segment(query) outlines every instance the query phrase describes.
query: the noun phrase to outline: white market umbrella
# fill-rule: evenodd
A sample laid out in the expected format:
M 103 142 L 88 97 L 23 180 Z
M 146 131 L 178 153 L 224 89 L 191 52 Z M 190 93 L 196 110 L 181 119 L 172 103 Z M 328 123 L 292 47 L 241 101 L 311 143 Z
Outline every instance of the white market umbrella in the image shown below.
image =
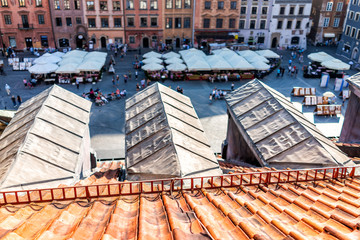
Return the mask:
M 260 62 L 269 63 L 269 60 L 264 57 L 258 55 L 256 56 L 246 56 L 245 59 L 250 63 L 256 62 Z
M 245 60 L 241 60 L 237 61 L 232 61 L 230 62 L 228 61 L 232 66 L 234 70 L 254 70 L 255 68 L 254 66 Z
M 168 69 L 166 70 L 173 71 L 183 71 L 187 69 L 187 66 L 185 64 L 177 63 L 173 63 L 175 64 L 171 64 L 166 67 Z
M 237 53 L 241 56 L 246 58 L 247 57 L 252 57 L 259 56 L 258 54 L 253 51 L 249 50 L 243 50 L 241 51 L 237 51 Z
M 327 97 L 331 98 L 335 96 L 335 94 L 331 92 L 326 92 L 322 95 L 325 97 Z
M 142 66 L 142 70 L 147 71 L 159 71 L 164 68 L 164 66 L 156 63 L 152 63 L 148 64 L 144 64 L 146 65 Z
M 77 68 L 78 71 L 96 71 L 96 72 L 101 70 L 101 69 L 104 65 L 103 63 L 94 61 L 86 61 L 88 62 L 84 62 L 80 64 Z
M 60 57 L 54 56 L 50 54 L 47 53 L 42 56 L 34 60 L 34 63 L 37 64 L 55 63 L 57 63 L 61 61 L 62 59 Z
M 143 55 L 143 58 L 161 58 L 161 54 L 154 52 L 155 51 L 151 51 Z
M 77 69 L 78 65 L 77 64 L 73 64 L 69 63 L 70 64 L 65 64 L 59 67 L 55 72 L 56 73 L 77 73 L 81 72 Z
M 259 62 L 254 62 L 250 64 L 256 69 L 254 70 L 258 70 L 261 71 L 268 70 L 270 69 L 270 66 L 267 64 L 261 61 L 257 61 Z
M 179 58 L 175 57 L 167 59 L 165 61 L 166 64 L 183 63 L 183 60 Z
M 174 58 L 180 58 L 180 54 L 174 52 L 170 52 L 165 54 L 164 53 L 163 58 L 167 59 Z
M 228 62 L 224 60 L 224 58 L 218 55 L 213 55 L 211 56 L 207 56 L 205 59 L 210 66 L 212 70 L 233 70 L 233 68 Z
M 210 71 L 211 69 L 210 65 L 204 60 L 202 59 L 203 60 L 198 60 L 190 61 L 186 62 L 187 68 L 188 66 L 189 71 Z
M 316 53 L 312 53 L 308 55 L 308 58 L 313 61 L 317 62 L 321 62 L 331 60 L 335 58 L 330 55 L 324 52 L 318 52 Z
M 64 59 L 57 64 L 61 66 L 64 65 L 68 64 L 72 63 L 70 64 L 75 64 L 77 65 L 83 62 L 83 58 L 74 58 L 71 57 Z
M 67 53 L 62 57 L 63 59 L 66 58 L 72 57 L 79 58 L 83 58 L 89 53 L 85 51 L 75 50 L 73 50 Z
M 147 58 L 143 60 L 141 61 L 146 64 L 155 63 L 159 64 L 163 62 L 161 59 L 152 57 L 153 58 Z
M 93 51 L 95 52 L 91 52 L 87 54 L 86 54 L 84 58 L 87 59 L 91 59 L 89 58 L 93 59 L 100 58 L 105 58 L 107 57 L 107 53 L 103 52 L 99 52 Z
M 329 69 L 338 70 L 348 70 L 350 69 L 350 65 L 345 63 L 338 59 L 333 59 L 331 60 L 325 61 L 321 63 L 321 65 Z
M 66 54 L 62 52 L 56 52 L 51 54 L 54 56 L 61 57 L 62 57 Z
M 35 74 L 46 74 L 51 73 L 56 71 L 59 66 L 53 63 L 48 63 L 46 64 L 36 64 L 32 66 L 28 69 L 29 72 Z
M 203 57 L 207 55 L 202 51 L 194 48 L 191 48 L 191 49 L 179 51 L 180 55 L 184 58 L 188 56 L 199 56 Z
M 278 58 L 276 59 L 280 58 L 280 56 L 271 50 L 267 50 L 269 49 L 265 50 L 260 50 L 255 52 L 258 54 L 266 58 Z

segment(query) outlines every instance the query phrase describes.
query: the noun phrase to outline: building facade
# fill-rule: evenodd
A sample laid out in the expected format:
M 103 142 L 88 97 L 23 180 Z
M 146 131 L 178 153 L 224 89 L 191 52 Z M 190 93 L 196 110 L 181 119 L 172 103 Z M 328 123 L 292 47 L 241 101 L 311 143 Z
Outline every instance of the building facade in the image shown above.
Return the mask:
M 360 48 L 359 43 L 360 45 L 360 0 L 351 0 L 349 4 L 348 12 L 344 26 L 344 30 L 340 41 L 337 49 L 337 53 L 355 61 L 356 62 L 360 63 L 360 53 L 359 55 Z
M 125 20 L 125 42 L 128 44 L 129 48 L 156 48 L 159 44 L 163 42 L 163 12 L 164 4 L 163 0 L 125 0 L 125 8 L 124 12 Z
M 250 0 L 246 1 L 242 1 L 240 9 L 239 32 L 238 41 L 240 43 L 245 43 L 249 45 L 253 45 L 257 47 L 268 48 L 270 43 L 269 36 L 269 30 L 271 19 L 273 0 Z
M 120 44 L 124 42 L 124 9 L 122 0 L 83 0 L 84 12 L 84 22 L 88 29 L 88 34 L 87 32 L 89 49 L 96 49 L 107 48 L 109 45 L 117 43 Z
M 196 0 L 195 13 L 195 46 L 207 46 L 208 43 L 219 42 L 237 42 L 238 35 L 239 31 L 239 24 L 241 0 L 227 0 L 223 1 L 211 0 Z
M 164 16 L 163 35 L 165 44 L 170 45 L 174 48 L 181 48 L 183 44 L 190 44 L 192 39 L 193 12 L 193 0 L 165 0 Z
M 0 11 L 1 15 L 0 26 L 1 43 L 2 47 L 10 47 L 20 50 L 28 49 L 31 47 L 42 48 L 55 47 L 54 38 L 49 9 L 49 2 L 45 0 L 25 1 L 27 0 L 2 0 Z
M 85 6 L 81 0 L 66 0 L 62 1 L 58 0 L 50 0 L 50 8 L 51 18 L 54 30 L 55 43 L 57 48 L 61 49 L 70 47 L 74 49 L 77 48 L 83 48 L 87 43 L 87 28 L 84 22 L 84 16 L 83 11 Z
M 311 30 L 309 36 L 310 39 L 314 44 L 321 43 L 328 45 L 335 44 L 338 42 L 341 37 L 343 31 L 343 27 L 346 16 L 349 0 L 331 0 L 327 1 L 319 0 L 313 0 L 311 15 L 312 23 Z
M 296 1 L 286 0 L 275 0 L 273 6 L 270 27 L 270 48 L 281 47 L 283 48 L 295 46 L 306 49 L 307 44 L 307 40 L 306 36 L 310 31 L 310 16 L 311 10 L 312 0 L 300 0 Z

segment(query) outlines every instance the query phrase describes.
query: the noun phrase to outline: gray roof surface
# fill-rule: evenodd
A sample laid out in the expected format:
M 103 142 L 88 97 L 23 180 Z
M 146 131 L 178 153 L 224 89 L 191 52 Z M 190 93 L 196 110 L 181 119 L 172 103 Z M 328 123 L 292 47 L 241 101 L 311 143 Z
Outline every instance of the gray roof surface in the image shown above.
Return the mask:
M 348 82 L 355 87 L 360 91 L 360 73 L 358 73 L 354 75 L 347 79 Z
M 229 110 L 235 118 L 235 121 L 243 134 L 245 139 L 251 145 L 249 146 L 262 166 L 286 167 L 290 167 L 294 168 L 304 166 L 312 166 L 317 167 L 342 165 L 348 162 L 349 158 L 335 146 L 335 144 L 328 139 L 300 112 L 280 93 L 260 81 L 255 79 L 227 95 L 226 100 Z
M 126 136 L 126 163 L 129 174 L 136 174 L 143 179 L 150 178 L 200 176 L 221 174 L 218 163 L 213 153 L 207 140 L 201 124 L 189 98 L 166 87 L 158 83 L 155 83 L 127 100 L 126 103 L 126 124 L 125 128 Z

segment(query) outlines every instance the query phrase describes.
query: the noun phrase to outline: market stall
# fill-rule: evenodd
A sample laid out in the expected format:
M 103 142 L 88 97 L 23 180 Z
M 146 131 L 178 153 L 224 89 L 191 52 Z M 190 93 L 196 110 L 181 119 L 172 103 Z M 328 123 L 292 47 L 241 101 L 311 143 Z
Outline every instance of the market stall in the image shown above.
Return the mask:
M 294 87 L 291 93 L 294 96 L 299 96 L 312 95 L 316 95 L 316 88 L 308 88 L 298 87 Z
M 45 64 L 36 64 L 29 68 L 28 70 L 32 75 L 31 82 L 34 86 L 35 85 L 43 81 L 46 83 L 52 83 L 56 81 L 56 74 L 53 73 L 58 69 L 59 66 L 53 63 L 47 63 Z
M 143 58 L 161 58 L 161 54 L 154 52 L 155 51 L 151 51 L 143 55 Z
M 322 116 L 335 116 L 339 114 L 341 114 L 341 105 L 317 105 L 315 111 L 314 109 L 314 114 Z
M 164 61 L 158 58 L 152 57 L 151 58 L 147 58 L 142 61 L 142 62 L 146 64 L 155 63 L 160 64 Z
M 167 53 L 162 56 L 164 59 L 179 58 L 181 57 L 180 54 L 174 52 L 171 52 Z
M 165 61 L 166 64 L 183 63 L 183 60 L 179 58 L 175 57 L 167 59 Z
M 329 97 L 323 96 L 304 96 L 304 98 L 303 102 L 302 102 L 304 106 L 311 106 L 322 105 L 326 105 L 331 104 L 331 101 Z

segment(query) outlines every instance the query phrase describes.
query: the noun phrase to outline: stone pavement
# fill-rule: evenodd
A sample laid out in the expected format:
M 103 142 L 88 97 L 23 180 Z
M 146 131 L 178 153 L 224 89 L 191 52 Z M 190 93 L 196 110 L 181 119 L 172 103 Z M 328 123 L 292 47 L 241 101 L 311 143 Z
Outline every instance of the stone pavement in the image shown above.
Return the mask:
M 211 105 L 209 104 L 208 97 L 213 88 L 230 89 L 231 82 L 223 83 L 211 83 L 203 81 L 193 81 L 175 82 L 168 80 L 163 83 L 174 90 L 179 84 L 184 90 L 184 94 L 190 97 L 200 119 L 214 152 L 221 152 L 221 142 L 226 138 L 227 124 L 226 104 L 224 100 L 213 101 Z M 124 121 L 125 111 L 124 112 L 125 102 L 123 99 L 113 101 L 106 105 L 99 107 L 93 105 L 91 113 L 90 130 L 92 146 L 96 151 L 99 158 L 123 158 L 125 154 Z M 295 104 L 299 110 L 303 112 L 308 119 L 316 124 L 321 131 L 328 137 L 339 136 L 342 125 L 343 117 L 314 117 L 313 113 L 314 107 L 302 107 L 301 102 L 304 98 L 297 98 L 289 96 L 293 86 L 306 87 L 316 87 L 318 95 L 333 90 L 334 79 L 331 79 L 327 88 L 319 88 L 319 79 L 303 79 L 301 70 L 297 77 L 290 77 L 285 74 L 283 78 L 276 78 L 276 73 L 274 72 L 263 79 L 265 83 L 279 91 Z M 22 80 L 25 77 L 29 78 L 30 74 L 26 71 L 13 71 L 8 67 L 5 68 L 7 76 L 0 76 L 0 108 L 14 109 L 10 97 L 6 95 L 4 87 L 7 82 L 10 85 L 12 94 L 21 96 L 24 101 L 46 89 L 49 85 L 42 84 L 32 89 L 25 89 Z M 116 58 L 115 72 L 120 76 L 120 85 L 115 87 L 128 90 L 128 97 L 136 93 L 136 84 L 144 77 L 144 73 L 140 69 L 138 81 L 135 80 L 135 69 L 131 66 L 137 52 L 129 52 L 124 59 Z M 88 92 L 90 88 L 98 88 L 105 93 L 109 93 L 116 90 L 112 85 L 111 79 L 114 74 L 104 73 L 103 81 L 94 85 L 90 84 L 81 84 L 78 91 L 75 86 L 66 84 L 60 86 L 80 95 L 84 92 Z M 304 63 L 308 63 L 307 55 L 312 52 L 319 51 L 325 51 L 334 56 L 348 62 L 335 54 L 336 49 L 329 47 L 310 47 L 305 53 Z M 290 58 L 291 51 L 287 50 L 281 50 L 277 52 L 283 55 L 283 66 L 287 66 L 288 59 Z M 124 84 L 122 75 L 129 73 L 127 71 L 132 71 L 132 79 L 126 84 Z M 235 81 L 235 87 L 239 87 L 249 81 Z M 300 70 L 303 66 L 296 60 L 295 64 Z M 347 71 L 351 76 L 356 71 Z M 345 114 L 346 105 L 342 113 Z M 338 99 L 338 103 L 341 103 L 341 99 Z

